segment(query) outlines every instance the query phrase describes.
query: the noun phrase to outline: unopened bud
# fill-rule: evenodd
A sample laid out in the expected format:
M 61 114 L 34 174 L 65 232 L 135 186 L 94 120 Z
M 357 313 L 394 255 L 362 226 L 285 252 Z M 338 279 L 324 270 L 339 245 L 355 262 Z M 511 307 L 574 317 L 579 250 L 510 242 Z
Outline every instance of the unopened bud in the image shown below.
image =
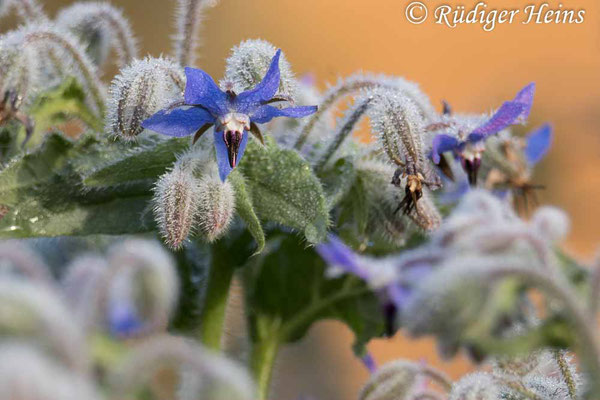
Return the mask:
M 500 389 L 498 384 L 492 375 L 488 373 L 476 372 L 466 376 L 454 385 L 449 396 L 449 400 L 496 400 L 502 398 Z
M 200 179 L 198 187 L 199 194 L 197 205 L 197 227 L 199 232 L 208 242 L 212 242 L 221 237 L 227 230 L 234 214 L 235 204 L 235 197 L 233 189 L 229 181 L 222 182 L 216 174 L 208 173 Z
M 190 160 L 177 161 L 172 170 L 161 176 L 156 185 L 154 195 L 154 210 L 158 225 L 166 244 L 173 249 L 179 248 L 190 234 L 197 220 L 198 210 L 197 205 L 200 201 L 201 193 L 198 180 L 194 175 L 194 162 Z
M 267 41 L 254 39 L 241 42 L 238 46 L 234 47 L 230 56 L 227 60 L 226 67 L 225 77 L 223 81 L 233 84 L 233 90 L 237 93 L 254 88 L 264 77 L 276 52 L 277 48 Z M 297 83 L 293 73 L 291 67 L 284 54 L 282 53 L 279 60 L 280 80 L 280 85 L 277 94 L 273 97 L 280 97 L 284 99 L 293 99 L 297 88 Z
M 561 210 L 554 207 L 546 206 L 537 210 L 534 215 L 531 223 L 536 233 L 541 237 L 551 243 L 555 243 L 564 239 L 569 232 L 570 224 L 568 216 Z
M 156 112 L 181 99 L 185 85 L 185 80 L 182 68 L 174 63 L 166 59 L 149 57 L 142 60 L 136 60 L 122 70 L 113 80 L 110 88 L 106 122 L 106 133 L 117 135 L 126 140 L 133 140 L 143 129 L 141 122 Z

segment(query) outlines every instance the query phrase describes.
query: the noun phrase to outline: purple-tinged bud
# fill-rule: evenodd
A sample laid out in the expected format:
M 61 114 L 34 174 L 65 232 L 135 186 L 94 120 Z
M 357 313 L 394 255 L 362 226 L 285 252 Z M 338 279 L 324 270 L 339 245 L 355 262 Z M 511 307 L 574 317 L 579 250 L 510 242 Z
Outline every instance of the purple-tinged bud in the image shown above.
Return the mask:
M 174 263 L 170 256 L 158 243 L 145 240 L 129 240 L 123 243 L 113 246 L 109 251 L 108 259 L 110 266 L 105 276 L 100 301 L 100 305 L 105 311 L 104 317 L 112 334 L 118 337 L 125 337 L 138 336 L 161 331 L 166 328 L 177 301 L 179 293 L 179 285 Z
M 231 54 L 226 62 L 225 76 L 222 82 L 227 82 L 233 85 L 233 90 L 238 93 L 254 88 L 264 77 L 277 50 L 277 48 L 267 41 L 254 39 L 244 41 L 232 49 Z M 281 53 L 279 62 L 280 78 L 279 90 L 274 97 L 286 100 L 290 100 L 294 99 L 298 84 L 284 53 Z
M 142 60 L 136 60 L 122 70 L 113 80 L 110 87 L 105 130 L 108 134 L 117 135 L 126 140 L 133 140 L 143 129 L 141 122 L 160 110 L 182 99 L 185 82 L 185 78 L 181 67 L 167 59 L 148 57 Z
M 174 163 L 173 169 L 160 177 L 154 190 L 154 211 L 158 226 L 166 244 L 173 249 L 180 248 L 195 227 L 199 210 L 198 206 L 201 197 L 200 182 L 194 175 L 196 163 L 194 159 L 185 157 Z
M 124 67 L 138 57 L 137 44 L 130 25 L 121 11 L 108 3 L 99 2 L 76 3 L 69 7 L 62 9 L 56 19 L 57 24 L 77 36 L 85 47 L 90 58 L 99 66 L 103 65 L 108 57 L 111 48 L 116 49 L 118 67 Z
M 212 242 L 219 238 L 226 233 L 234 214 L 235 206 L 235 197 L 233 189 L 229 181 L 222 182 L 216 173 L 209 172 L 200 178 L 198 186 L 199 195 L 197 201 L 197 225 L 198 233 L 202 235 L 208 242 Z

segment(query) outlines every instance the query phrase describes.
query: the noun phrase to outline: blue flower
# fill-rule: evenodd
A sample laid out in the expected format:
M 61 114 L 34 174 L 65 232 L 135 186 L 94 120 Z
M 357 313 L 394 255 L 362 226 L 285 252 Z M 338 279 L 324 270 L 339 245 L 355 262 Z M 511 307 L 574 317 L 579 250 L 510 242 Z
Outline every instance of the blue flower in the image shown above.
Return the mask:
M 183 137 L 195 134 L 194 142 L 214 124 L 214 140 L 220 177 L 224 181 L 229 174 L 242 158 L 247 143 L 249 130 L 263 143 L 263 138 L 256 124 L 264 124 L 276 117 L 286 117 L 299 118 L 312 114 L 317 110 L 317 106 L 307 106 L 278 108 L 268 104 L 283 100 L 275 97 L 280 84 L 279 61 L 281 50 L 277 50 L 262 81 L 253 89 L 237 94 L 231 90 L 222 91 L 208 74 L 202 70 L 186 67 L 185 72 L 187 80 L 184 96 L 184 105 L 161 110 L 141 123 L 142 127 L 173 137 Z
M 524 152 L 526 160 L 529 166 L 533 166 L 543 159 L 552 145 L 553 136 L 552 127 L 550 124 L 546 124 L 541 127 L 529 133 L 526 138 L 526 143 Z
M 452 152 L 456 158 L 460 160 L 463 167 L 469 178 L 469 182 L 473 185 L 475 184 L 478 170 L 481 163 L 481 154 L 484 150 L 484 146 L 483 142 L 489 137 L 499 132 L 512 125 L 525 122 L 529 116 L 533 102 L 535 90 L 535 84 L 531 83 L 521 90 L 513 100 L 505 102 L 489 119 L 469 132 L 458 131 L 458 135 L 439 134 L 433 138 L 431 157 L 436 164 L 440 163 L 442 154 L 446 152 Z
M 128 300 L 123 300 L 119 301 L 113 300 L 110 305 L 107 316 L 110 333 L 114 336 L 119 338 L 130 337 L 142 331 L 144 325 L 137 312 L 134 305 Z
M 356 276 L 366 282 L 369 287 L 376 291 L 380 297 L 384 318 L 386 322 L 386 334 L 391 336 L 395 331 L 396 326 L 395 321 L 413 294 L 415 285 L 431 272 L 434 264 L 439 261 L 441 255 L 438 250 L 426 248 L 407 251 L 398 256 L 394 256 L 378 259 L 357 254 L 334 235 L 329 235 L 327 242 L 317 245 L 316 250 L 329 266 L 328 274 L 335 276 L 346 273 Z

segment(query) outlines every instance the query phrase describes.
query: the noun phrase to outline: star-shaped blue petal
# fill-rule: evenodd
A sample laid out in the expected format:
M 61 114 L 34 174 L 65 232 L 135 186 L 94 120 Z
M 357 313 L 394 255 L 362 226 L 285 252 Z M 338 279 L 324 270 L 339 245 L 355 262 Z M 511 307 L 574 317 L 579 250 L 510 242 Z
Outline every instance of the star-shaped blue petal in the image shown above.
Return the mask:
M 183 106 L 163 109 L 141 123 L 144 128 L 172 137 L 181 137 L 196 134 L 196 139 L 211 125 L 215 125 L 214 141 L 220 177 L 224 181 L 229 174 L 241 159 L 247 144 L 249 130 L 256 134 L 256 130 L 252 129 L 253 124 L 264 124 L 277 117 L 301 118 L 317 111 L 317 106 L 310 106 L 279 108 L 269 105 L 278 91 L 280 84 L 279 60 L 281 55 L 281 50 L 277 50 L 262 81 L 252 89 L 238 94 L 231 91 L 222 91 L 210 76 L 202 70 L 188 67 L 184 68 L 187 79 Z
M 533 166 L 543 159 L 551 146 L 553 138 L 553 134 L 552 125 L 546 124 L 541 127 L 528 134 L 526 140 L 525 154 L 528 164 Z

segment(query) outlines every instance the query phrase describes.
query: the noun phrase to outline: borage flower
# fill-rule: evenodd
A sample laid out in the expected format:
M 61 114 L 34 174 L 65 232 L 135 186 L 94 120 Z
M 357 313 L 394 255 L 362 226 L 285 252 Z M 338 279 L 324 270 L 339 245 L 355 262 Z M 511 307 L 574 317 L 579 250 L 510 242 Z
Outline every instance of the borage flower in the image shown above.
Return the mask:
M 316 250 L 329 266 L 327 273 L 330 277 L 336 277 L 343 274 L 351 274 L 361 279 L 379 295 L 386 324 L 386 334 L 391 336 L 395 332 L 397 316 L 402 314 L 402 310 L 412 296 L 415 284 L 429 274 L 435 264 L 439 262 L 442 255 L 437 249 L 425 248 L 407 251 L 398 256 L 387 257 L 378 259 L 357 254 L 334 235 L 329 235 L 328 242 L 317 245 Z
M 265 123 L 276 117 L 286 117 L 299 118 L 312 114 L 317 110 L 317 106 L 307 106 L 280 108 L 269 105 L 270 103 L 285 100 L 275 97 L 280 85 L 279 61 L 281 50 L 277 50 L 263 79 L 254 89 L 237 94 L 232 90 L 222 91 L 208 74 L 202 70 L 186 67 L 185 72 L 187 79 L 184 95 L 184 104 L 162 110 L 142 122 L 143 127 L 169 136 L 180 137 L 195 134 L 194 142 L 214 124 L 214 139 L 220 178 L 224 181 L 229 174 L 242 158 L 248 139 L 248 131 L 252 132 L 260 142 L 264 143 L 257 125 Z
M 484 149 L 484 141 L 489 137 L 503 130 L 512 125 L 525 122 L 530 113 L 533 101 L 535 89 L 535 84 L 531 83 L 520 91 L 513 100 L 505 102 L 489 119 L 472 129 L 467 126 L 463 126 L 451 117 L 449 121 L 430 125 L 429 130 L 454 129 L 456 134 L 439 134 L 433 138 L 431 157 L 436 164 L 440 164 L 442 154 L 446 152 L 452 152 L 456 159 L 460 160 L 463 168 L 467 174 L 471 185 L 476 184 L 478 170 L 481 163 L 481 154 Z

